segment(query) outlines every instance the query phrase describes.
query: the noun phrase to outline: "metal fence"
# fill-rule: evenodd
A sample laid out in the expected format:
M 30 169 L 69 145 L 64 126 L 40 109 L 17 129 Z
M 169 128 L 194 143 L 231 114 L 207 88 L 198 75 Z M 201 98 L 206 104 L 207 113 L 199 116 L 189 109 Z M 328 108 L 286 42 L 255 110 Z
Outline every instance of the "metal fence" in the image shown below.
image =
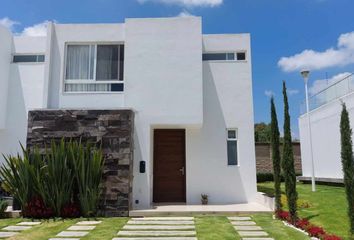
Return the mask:
M 310 111 L 315 109 L 323 105 L 341 97 L 354 91 L 354 78 L 353 73 L 347 76 L 341 80 L 327 87 L 309 98 L 309 107 Z M 300 111 L 301 115 L 306 113 L 306 104 L 304 100 L 301 105 Z

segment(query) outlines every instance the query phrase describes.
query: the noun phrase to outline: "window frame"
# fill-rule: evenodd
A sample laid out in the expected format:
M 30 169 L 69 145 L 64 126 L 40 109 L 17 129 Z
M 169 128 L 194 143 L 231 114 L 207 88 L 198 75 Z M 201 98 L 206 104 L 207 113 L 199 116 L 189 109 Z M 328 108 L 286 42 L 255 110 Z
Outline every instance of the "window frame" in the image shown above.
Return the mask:
M 224 54 L 226 55 L 226 59 L 224 60 L 203 60 L 203 55 L 202 58 L 202 62 L 247 62 L 247 51 L 245 50 L 239 50 L 235 51 L 207 51 L 202 53 L 202 55 L 207 54 Z M 244 53 L 245 55 L 245 60 L 238 60 L 237 58 L 237 54 L 240 53 Z M 228 54 L 234 54 L 234 59 L 232 60 L 228 60 Z
M 124 74 L 125 76 L 125 72 L 123 69 L 123 80 L 119 80 L 119 69 L 120 71 L 119 60 L 117 65 L 118 73 L 118 80 L 96 80 L 97 56 L 97 45 L 118 45 L 118 46 L 122 45 L 125 47 L 125 42 L 119 41 L 115 41 L 113 42 L 66 42 L 64 49 L 64 60 L 63 58 L 64 65 L 63 74 L 62 76 L 63 80 L 62 82 L 63 84 L 61 88 L 62 90 L 62 94 L 66 95 L 66 94 L 70 95 L 77 94 L 120 94 L 124 93 L 125 79 Z M 94 45 L 94 58 L 93 79 L 66 79 L 67 65 L 67 55 L 68 47 L 73 45 L 89 45 L 87 46 Z M 123 84 L 123 91 L 83 91 L 71 92 L 65 91 L 65 84 Z M 125 48 L 123 53 L 125 54 Z M 125 63 L 125 56 L 124 57 L 124 61 Z M 91 65 L 91 61 L 89 64 Z M 123 67 L 124 69 L 124 63 Z
M 227 165 L 229 167 L 238 167 L 240 166 L 239 155 L 239 150 L 238 146 L 239 146 L 238 128 L 227 128 L 226 131 L 226 147 Z M 236 164 L 229 164 L 229 163 L 228 143 L 229 141 L 234 142 L 236 142 Z M 235 131 L 235 136 L 234 138 L 230 138 L 229 135 L 229 131 Z

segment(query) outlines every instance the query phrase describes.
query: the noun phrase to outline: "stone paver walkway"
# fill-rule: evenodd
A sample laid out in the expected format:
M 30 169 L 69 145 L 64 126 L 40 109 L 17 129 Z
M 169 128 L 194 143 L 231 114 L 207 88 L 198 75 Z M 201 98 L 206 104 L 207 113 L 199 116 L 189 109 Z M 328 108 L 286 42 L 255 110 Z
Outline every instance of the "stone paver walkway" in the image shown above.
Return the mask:
M 15 225 L 12 225 L 5 227 L 0 230 L 0 238 L 6 238 L 11 237 L 17 234 L 22 231 L 24 231 L 30 229 L 34 226 L 41 224 L 41 222 L 21 222 Z
M 81 236 L 82 237 L 87 236 L 85 235 L 89 234 L 89 231 L 95 229 L 97 225 L 101 223 L 101 221 L 81 221 L 70 227 L 64 231 L 61 232 L 57 234 L 55 238 L 51 238 L 48 240 L 79 240 Z
M 118 237 L 112 240 L 142 240 L 140 239 L 149 240 L 197 240 L 195 228 L 194 217 L 147 217 L 143 218 L 134 218 L 130 219 L 126 225 L 117 233 Z
M 266 232 L 253 221 L 251 217 L 228 217 L 228 218 L 235 229 L 242 238 L 242 240 L 275 240 L 272 238 L 268 237 L 268 233 Z

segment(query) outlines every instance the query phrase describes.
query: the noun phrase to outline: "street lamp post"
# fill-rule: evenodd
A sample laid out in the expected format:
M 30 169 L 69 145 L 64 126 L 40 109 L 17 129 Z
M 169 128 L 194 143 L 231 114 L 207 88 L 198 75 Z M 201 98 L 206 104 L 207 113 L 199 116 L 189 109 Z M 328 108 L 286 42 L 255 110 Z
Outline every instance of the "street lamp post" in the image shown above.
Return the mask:
M 310 149 L 311 165 L 312 169 L 311 170 L 311 175 L 312 191 L 314 192 L 316 191 L 315 180 L 314 160 L 313 157 L 312 138 L 311 126 L 309 110 L 309 105 L 308 86 L 308 82 L 310 71 L 308 70 L 304 70 L 300 72 L 304 80 L 305 86 L 306 104 L 307 119 L 308 125 L 308 130 L 310 145 Z

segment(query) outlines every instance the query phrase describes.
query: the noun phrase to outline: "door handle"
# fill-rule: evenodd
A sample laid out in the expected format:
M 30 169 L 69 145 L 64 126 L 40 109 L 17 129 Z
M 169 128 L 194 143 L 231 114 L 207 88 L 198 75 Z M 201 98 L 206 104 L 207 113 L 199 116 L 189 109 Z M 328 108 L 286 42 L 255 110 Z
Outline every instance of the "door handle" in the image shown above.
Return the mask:
M 180 169 L 179 170 L 182 174 L 184 177 L 185 173 L 185 167 L 183 167 Z

